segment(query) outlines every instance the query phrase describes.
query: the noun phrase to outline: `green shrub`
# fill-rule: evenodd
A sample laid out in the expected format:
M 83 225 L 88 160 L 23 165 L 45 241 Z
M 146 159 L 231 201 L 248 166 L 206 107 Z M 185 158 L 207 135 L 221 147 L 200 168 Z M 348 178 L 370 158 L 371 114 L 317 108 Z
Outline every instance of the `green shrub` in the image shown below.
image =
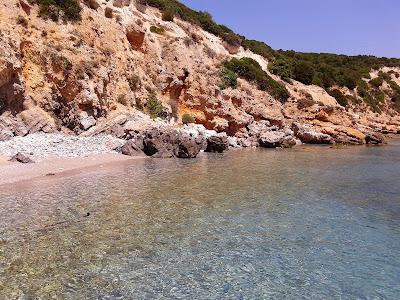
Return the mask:
M 266 91 L 278 100 L 284 103 L 290 96 L 290 94 L 282 83 L 276 81 L 263 71 L 260 65 L 254 60 L 250 58 L 247 57 L 239 59 L 234 58 L 224 63 L 224 67 L 234 72 L 240 77 L 252 82 L 255 82 L 260 90 Z
M 327 90 L 333 86 L 337 85 L 342 87 L 346 86 L 351 90 L 355 88 L 362 78 L 370 79 L 370 70 L 379 70 L 382 66 L 393 67 L 400 67 L 400 59 L 380 58 L 372 56 L 361 55 L 357 56 L 351 56 L 323 53 L 304 53 L 292 51 L 274 50 L 269 46 L 263 42 L 252 40 L 248 40 L 244 37 L 237 34 L 225 26 L 217 24 L 209 13 L 194 11 L 176 0 L 138 0 L 140 4 L 143 4 L 158 8 L 161 12 L 170 11 L 183 20 L 199 25 L 204 30 L 216 35 L 227 42 L 236 45 L 240 42 L 243 47 L 271 61 L 282 59 L 287 60 L 290 64 L 290 69 L 291 79 L 295 79 L 306 84 L 315 84 L 325 88 Z M 286 70 L 279 70 L 283 72 L 282 79 L 287 80 Z M 393 74 L 399 77 L 399 74 Z
M 239 45 L 242 43 L 243 37 L 235 33 L 230 29 L 224 25 L 220 25 L 215 22 L 212 17 L 208 12 L 196 11 L 189 8 L 178 1 L 174 0 L 141 0 L 138 2 L 142 5 L 148 5 L 160 9 L 163 13 L 167 11 L 177 16 L 186 21 L 199 25 L 202 29 L 215 35 L 221 38 L 228 43 L 234 45 Z
M 39 16 L 43 18 L 49 18 L 54 21 L 58 21 L 60 17 L 61 18 L 66 21 L 75 21 L 80 20 L 81 7 L 78 0 L 30 0 L 29 2 L 32 4 L 37 4 L 39 7 Z
M 379 71 L 378 75 L 379 77 L 380 78 L 385 81 L 390 81 L 391 79 L 391 75 L 388 73 L 382 72 L 384 71 Z
M 384 103 L 385 98 L 385 94 L 381 91 L 379 90 L 375 90 L 374 92 L 374 96 L 377 102 L 382 103 Z
M 232 32 L 229 32 L 222 35 L 222 39 L 227 43 L 231 45 L 238 46 L 240 46 L 241 45 L 242 39 L 236 34 Z
M 377 78 L 370 80 L 369 83 L 375 88 L 379 88 L 383 83 L 383 79 L 381 77 L 377 77 Z
M 312 84 L 315 85 L 319 86 L 324 87 L 324 84 L 323 73 L 319 72 L 315 72 L 313 77 Z
M 146 108 L 148 113 L 153 119 L 160 118 L 165 118 L 165 109 L 161 101 L 160 102 L 154 94 L 152 95 L 150 95 L 147 101 Z
M 291 78 L 293 77 L 292 73 L 292 69 L 290 64 L 288 60 L 280 58 L 269 64 L 269 70 L 274 74 L 281 77 L 284 81 L 291 83 Z
M 222 83 L 220 87 L 222 88 L 220 89 L 224 89 L 227 87 L 231 87 L 235 88 L 237 85 L 237 77 L 236 73 L 229 69 L 225 67 L 224 67 L 221 69 L 220 76 Z
M 264 57 L 269 60 L 270 60 L 274 59 L 275 55 L 275 53 L 273 49 L 269 46 L 263 42 L 258 41 L 254 40 L 249 40 L 245 39 L 242 43 L 243 47 L 250 50 L 255 53 Z
M 380 107 L 384 101 L 384 95 L 381 91 L 373 89 L 371 90 L 368 85 L 365 81 L 361 80 L 358 84 L 358 87 L 357 87 L 359 95 L 360 95 L 365 103 L 370 106 L 373 111 L 379 113 L 381 112 L 381 107 Z
M 151 26 L 150 29 L 151 32 L 154 33 L 161 35 L 162 34 L 165 32 L 165 29 L 161 27 L 153 26 Z
M 391 80 L 389 81 L 388 82 L 388 83 L 394 92 L 398 93 L 399 95 L 400 93 L 400 86 L 395 82 Z
M 195 118 L 191 115 L 187 113 L 186 113 L 182 115 L 182 120 L 183 124 L 186 124 L 195 123 Z
M 328 91 L 329 94 L 336 99 L 339 104 L 344 107 L 346 107 L 348 104 L 348 99 L 345 97 L 341 91 L 337 89 L 333 89 L 333 90 Z
M 307 85 L 311 84 L 313 80 L 314 74 L 315 72 L 311 64 L 305 61 L 299 61 L 294 65 L 293 72 L 294 79 Z
M 166 10 L 162 12 L 162 20 L 165 21 L 172 22 L 174 21 L 175 13 L 174 11 L 170 10 Z
M 351 90 L 355 89 L 357 86 L 357 82 L 360 78 L 359 74 L 355 73 L 357 72 L 350 71 L 348 72 L 346 72 L 343 77 L 343 81 L 342 82 L 338 81 L 338 83 L 350 89 Z
M 393 104 L 393 108 L 398 112 L 400 112 L 400 93 L 396 93 L 398 92 L 394 93 L 394 95 L 393 95 L 391 100 Z

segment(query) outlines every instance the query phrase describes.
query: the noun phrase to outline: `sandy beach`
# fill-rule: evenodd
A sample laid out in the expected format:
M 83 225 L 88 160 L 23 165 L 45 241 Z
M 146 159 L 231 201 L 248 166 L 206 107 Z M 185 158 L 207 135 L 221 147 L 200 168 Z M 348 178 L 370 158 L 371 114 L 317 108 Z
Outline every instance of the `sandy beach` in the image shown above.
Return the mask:
M 85 157 L 61 158 L 54 158 L 44 159 L 38 162 L 30 164 L 23 164 L 16 162 L 8 162 L 9 157 L 0 156 L 0 186 L 25 182 L 33 180 L 47 179 L 56 177 L 72 175 L 90 170 L 93 170 L 103 168 L 114 165 L 116 163 L 141 159 L 141 157 L 136 158 L 114 153 L 92 155 Z

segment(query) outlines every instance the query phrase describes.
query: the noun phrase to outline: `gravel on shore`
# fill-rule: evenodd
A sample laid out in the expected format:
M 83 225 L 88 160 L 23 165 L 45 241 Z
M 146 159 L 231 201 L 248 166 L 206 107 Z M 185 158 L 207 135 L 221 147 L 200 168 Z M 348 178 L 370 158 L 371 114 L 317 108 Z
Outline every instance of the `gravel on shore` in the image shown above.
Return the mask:
M 20 153 L 38 158 L 57 157 L 83 157 L 93 155 L 111 153 L 116 153 L 116 149 L 122 146 L 125 141 L 114 137 L 110 135 L 100 135 L 92 137 L 88 137 L 72 136 L 60 134 L 36 133 L 21 137 L 15 137 L 7 141 L 0 142 L 0 156 L 6 156 L 10 157 L 20 152 Z

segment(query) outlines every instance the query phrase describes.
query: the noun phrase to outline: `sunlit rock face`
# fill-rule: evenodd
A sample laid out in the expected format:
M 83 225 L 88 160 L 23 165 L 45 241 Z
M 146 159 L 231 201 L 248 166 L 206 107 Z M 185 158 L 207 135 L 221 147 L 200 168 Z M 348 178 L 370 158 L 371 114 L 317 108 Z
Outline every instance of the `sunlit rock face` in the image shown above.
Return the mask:
M 335 142 L 358 144 L 367 142 L 366 133 L 398 133 L 400 126 L 400 116 L 387 105 L 383 105 L 381 114 L 374 113 L 364 104 L 351 104 L 345 109 L 323 89 L 317 86 L 308 86 L 295 81 L 289 83 L 268 72 L 268 60 L 237 45 L 230 45 L 195 25 L 183 21 L 176 17 L 171 21 L 163 21 L 161 12 L 151 7 L 144 7 L 135 1 L 117 0 L 107 2 L 87 1 L 81 4 L 81 22 L 56 22 L 38 17 L 38 7 L 21 1 L 10 0 L 0 6 L 0 140 L 39 131 L 48 132 L 60 131 L 70 134 L 94 134 L 106 128 L 110 134 L 128 137 L 119 123 L 115 124 L 117 116 L 136 115 L 142 110 L 143 122 L 148 122 L 146 114 L 151 115 L 151 105 L 148 100 L 155 98 L 163 108 L 160 116 L 164 121 L 154 121 L 155 127 L 161 124 L 176 128 L 182 125 L 182 116 L 188 115 L 208 130 L 225 133 L 234 139 L 237 146 L 259 146 L 259 135 L 277 130 L 284 135 L 292 129 L 294 122 L 312 127 L 314 131 L 330 136 Z M 259 90 L 256 84 L 239 78 L 236 87 L 222 87 L 221 76 L 222 62 L 234 58 L 249 57 L 257 61 L 264 70 L 275 79 L 283 83 L 291 96 L 284 104 L 266 92 Z M 269 122 L 269 127 L 252 126 L 260 122 Z M 390 101 L 388 86 L 386 93 L 385 101 Z M 383 68 L 386 73 L 394 68 Z M 112 11 L 111 16 L 105 11 Z

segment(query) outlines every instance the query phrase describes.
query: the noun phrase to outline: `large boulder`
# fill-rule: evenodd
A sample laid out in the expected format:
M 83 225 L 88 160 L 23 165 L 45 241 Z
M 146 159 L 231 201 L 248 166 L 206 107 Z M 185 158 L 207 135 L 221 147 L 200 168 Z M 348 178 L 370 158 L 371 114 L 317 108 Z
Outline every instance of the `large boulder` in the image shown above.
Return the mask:
M 190 134 L 182 130 L 178 130 L 170 128 L 153 128 L 146 131 L 143 138 L 143 152 L 148 156 L 159 158 L 170 158 L 174 157 L 183 158 L 195 158 L 200 151 L 204 142 L 204 137 L 200 135 L 196 136 Z
M 79 124 L 82 130 L 87 130 L 95 125 L 96 125 L 96 120 L 93 116 L 89 116 L 87 112 L 81 112 L 79 116 Z
M 206 143 L 207 141 L 207 146 L 204 152 L 221 153 L 227 150 L 229 146 L 229 144 L 227 136 L 223 134 L 219 134 L 217 135 L 211 136 L 207 138 Z
M 28 132 L 28 131 L 23 121 L 18 117 L 13 116 L 11 113 L 7 112 L 0 115 L 0 141 L 8 140 L 14 136 L 25 136 Z
M 278 131 L 271 131 L 267 132 L 264 132 L 264 133 L 260 135 L 259 142 L 260 147 L 269 148 L 290 148 L 296 145 L 296 140 L 292 135 L 288 135 L 284 132 Z
M 121 153 L 125 155 L 132 156 L 144 156 L 144 154 L 141 147 L 140 146 L 135 140 L 129 140 L 125 142 L 125 143 L 121 148 Z
M 131 4 L 131 0 L 114 0 L 113 2 L 113 6 L 116 7 L 121 8 L 127 6 L 129 6 Z
M 0 142 L 3 141 L 5 141 L 11 139 L 14 135 L 12 131 L 11 130 L 0 123 Z
M 97 10 L 100 6 L 100 5 L 97 0 L 85 0 L 86 5 L 87 5 L 92 9 Z
M 386 140 L 383 134 L 376 132 L 367 132 L 366 135 L 365 140 L 367 144 L 371 144 L 375 145 L 378 144 L 382 144 L 386 143 Z
M 294 134 L 302 143 L 313 144 L 330 144 L 334 143 L 334 142 L 333 138 L 329 135 L 319 132 L 315 130 L 308 125 L 305 124 L 293 123 L 292 129 L 294 133 Z

